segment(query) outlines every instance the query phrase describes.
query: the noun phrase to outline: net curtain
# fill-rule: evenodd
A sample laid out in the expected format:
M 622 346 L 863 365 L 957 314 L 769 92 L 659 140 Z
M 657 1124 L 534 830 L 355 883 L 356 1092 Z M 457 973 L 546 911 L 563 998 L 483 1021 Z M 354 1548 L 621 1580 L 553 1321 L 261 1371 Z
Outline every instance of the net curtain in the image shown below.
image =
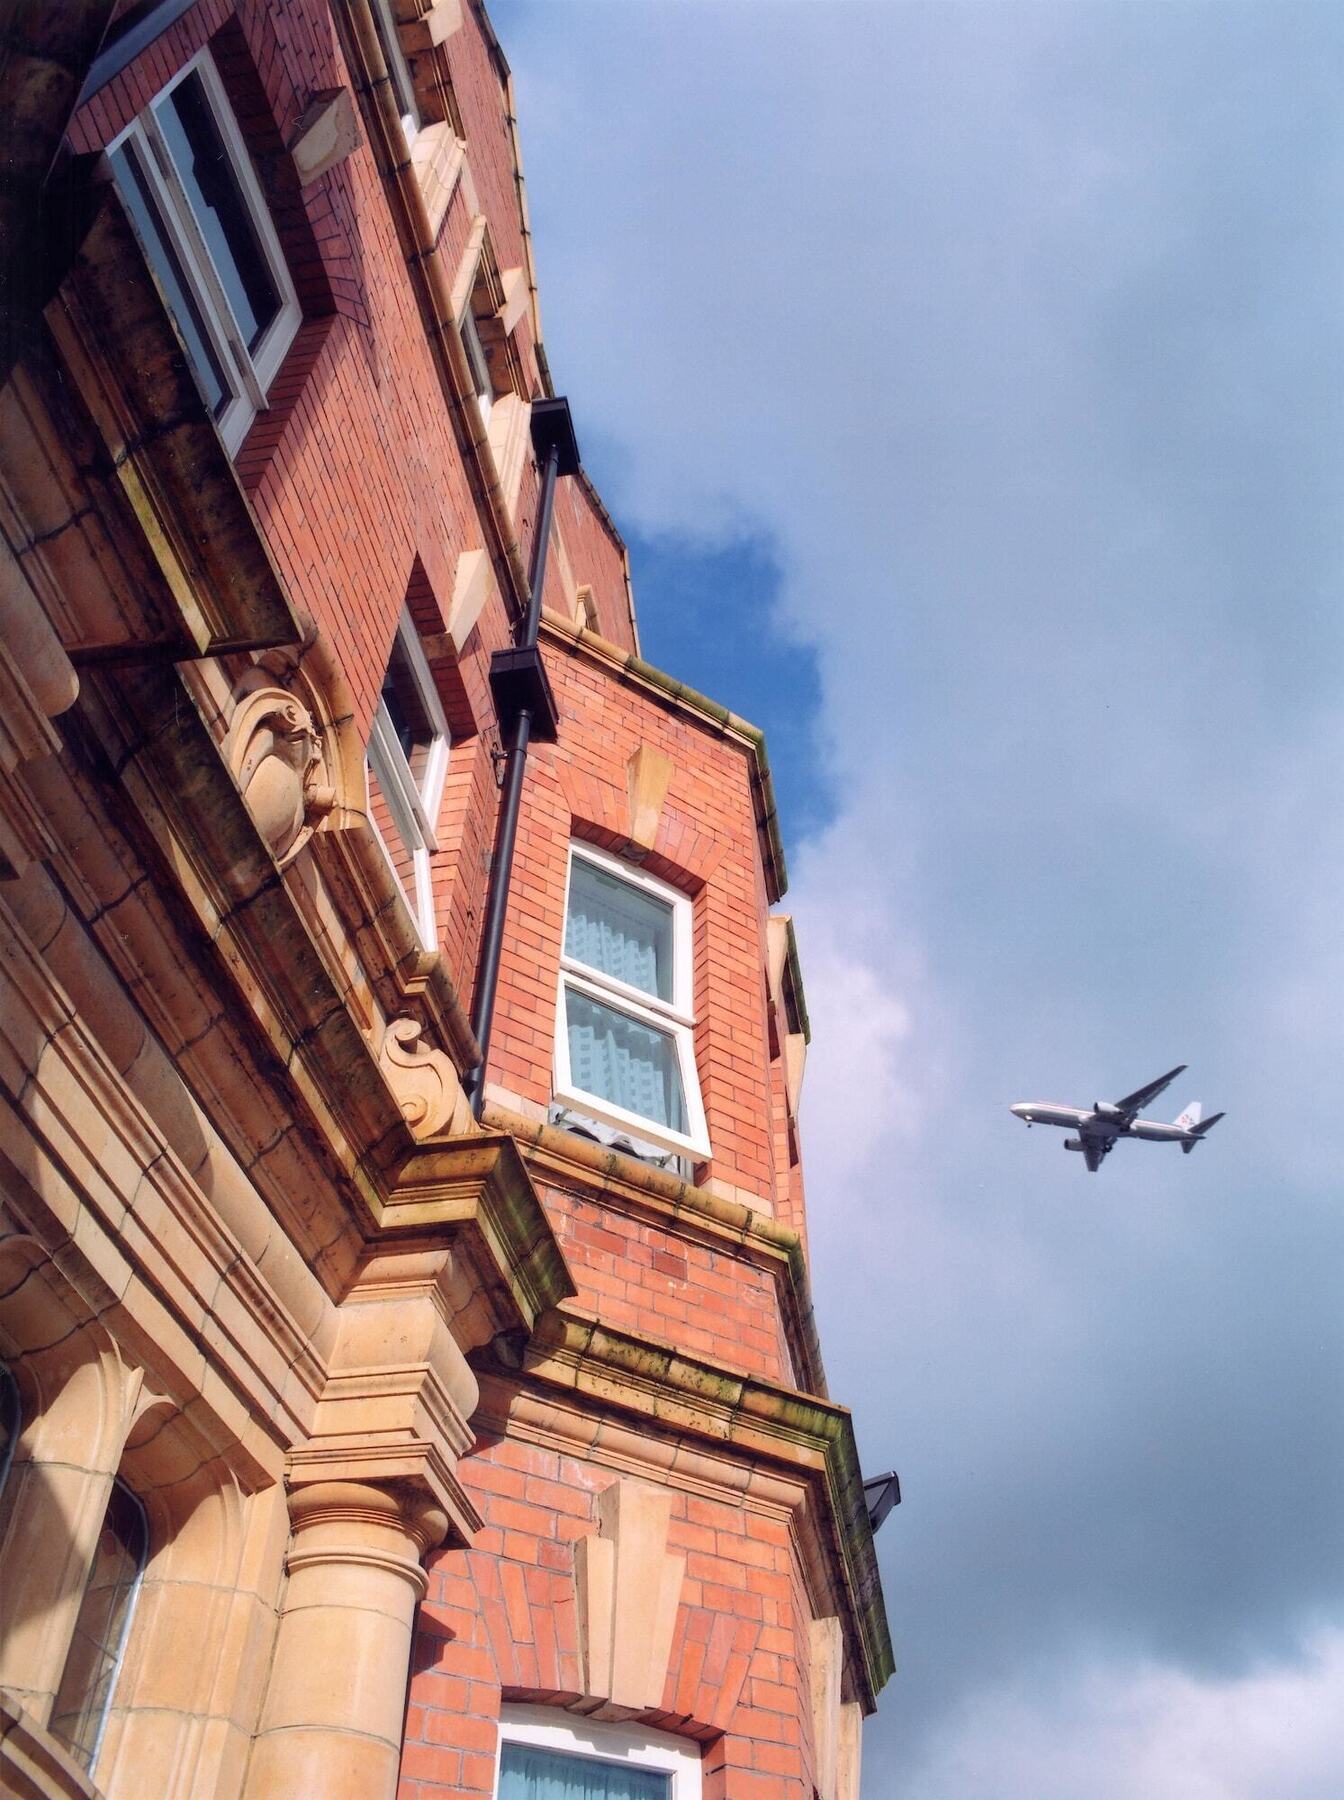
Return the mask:
M 667 904 L 645 894 L 576 856 L 572 862 L 565 940 L 565 954 L 591 968 L 665 1001 L 672 1000 L 672 909 Z
M 499 1800 L 671 1800 L 671 1778 L 668 1774 L 624 1764 L 615 1764 L 531 1746 L 505 1744 L 501 1756 Z
M 632 1113 L 682 1133 L 687 1129 L 683 1094 L 674 1039 L 570 989 L 566 993 L 566 1015 L 571 1081 L 582 1091 L 615 1104 Z

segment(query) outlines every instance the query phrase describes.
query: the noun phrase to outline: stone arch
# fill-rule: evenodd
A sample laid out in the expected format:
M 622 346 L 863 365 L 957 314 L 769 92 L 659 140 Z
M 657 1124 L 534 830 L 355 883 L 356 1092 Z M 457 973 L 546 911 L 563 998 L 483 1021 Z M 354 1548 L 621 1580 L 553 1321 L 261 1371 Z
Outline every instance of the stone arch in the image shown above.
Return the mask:
M 144 1505 L 150 1524 L 150 1551 L 99 1758 L 97 1779 L 106 1792 L 214 1793 L 224 1764 L 243 1755 L 259 1708 L 261 1685 L 270 1654 L 286 1526 L 283 1493 L 279 1485 L 249 1493 L 231 1466 L 228 1449 L 205 1417 L 196 1417 L 167 1397 L 146 1389 L 130 1428 L 118 1472 Z
M 105 1328 L 80 1305 L 37 1241 L 18 1233 L 0 1242 L 0 1350 L 19 1384 L 23 1415 L 7 1490 L 0 1554 L 0 1685 L 14 1690 L 35 1720 L 45 1725 L 58 1686 L 93 1551 L 140 1388 L 141 1372 L 126 1365 Z

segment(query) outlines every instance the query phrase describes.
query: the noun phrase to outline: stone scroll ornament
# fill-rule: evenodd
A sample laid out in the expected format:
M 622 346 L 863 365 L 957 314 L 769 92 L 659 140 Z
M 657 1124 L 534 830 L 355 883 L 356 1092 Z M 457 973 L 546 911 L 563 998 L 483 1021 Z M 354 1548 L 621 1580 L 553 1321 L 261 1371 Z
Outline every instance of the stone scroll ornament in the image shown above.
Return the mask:
M 388 1022 L 378 1062 L 396 1097 L 412 1134 L 419 1140 L 444 1132 L 470 1130 L 470 1111 L 450 1057 L 426 1042 L 419 1021 L 404 1016 Z
M 338 795 L 328 780 L 321 735 L 311 713 L 286 689 L 268 686 L 252 690 L 239 700 L 223 744 L 224 755 L 253 818 L 276 860 L 283 866 L 301 850 L 319 821 L 333 809 Z

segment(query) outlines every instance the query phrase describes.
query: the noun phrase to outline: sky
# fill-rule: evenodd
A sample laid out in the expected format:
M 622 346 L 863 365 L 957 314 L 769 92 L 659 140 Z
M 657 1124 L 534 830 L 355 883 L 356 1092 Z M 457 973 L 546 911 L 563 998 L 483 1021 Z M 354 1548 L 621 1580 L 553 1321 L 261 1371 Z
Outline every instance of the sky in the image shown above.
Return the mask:
M 802 1115 L 817 1301 L 833 1394 L 853 1406 L 865 1467 L 899 1469 L 905 1498 L 877 1539 L 899 1668 L 866 1732 L 863 1800 L 1336 1800 L 1344 1791 L 1344 1218 L 1337 1091 L 1344 1065 L 1344 606 L 1344 125 L 1344 9 L 1326 4 L 851 3 L 847 0 L 496 0 L 491 11 L 514 73 L 549 359 L 592 473 L 630 544 L 645 655 L 765 727 L 779 787 L 812 1036 Z M 1192 1066 L 1156 1111 L 1170 1118 L 1192 1097 L 1228 1115 L 1198 1152 L 1120 1144 L 1097 1176 L 1006 1111 L 1018 1099 L 1113 1099 L 1180 1061 Z

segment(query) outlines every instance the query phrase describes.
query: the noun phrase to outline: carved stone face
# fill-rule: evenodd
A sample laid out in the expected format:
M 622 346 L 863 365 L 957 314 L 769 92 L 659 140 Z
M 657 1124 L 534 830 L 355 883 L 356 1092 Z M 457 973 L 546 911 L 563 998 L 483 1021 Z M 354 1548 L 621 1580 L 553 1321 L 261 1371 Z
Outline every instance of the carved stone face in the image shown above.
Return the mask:
M 239 702 L 224 743 L 224 754 L 254 821 L 275 857 L 282 862 L 292 857 L 307 839 L 317 818 L 332 805 L 334 794 L 320 781 L 325 766 L 320 735 L 311 714 L 287 691 L 276 686 L 256 689 Z

